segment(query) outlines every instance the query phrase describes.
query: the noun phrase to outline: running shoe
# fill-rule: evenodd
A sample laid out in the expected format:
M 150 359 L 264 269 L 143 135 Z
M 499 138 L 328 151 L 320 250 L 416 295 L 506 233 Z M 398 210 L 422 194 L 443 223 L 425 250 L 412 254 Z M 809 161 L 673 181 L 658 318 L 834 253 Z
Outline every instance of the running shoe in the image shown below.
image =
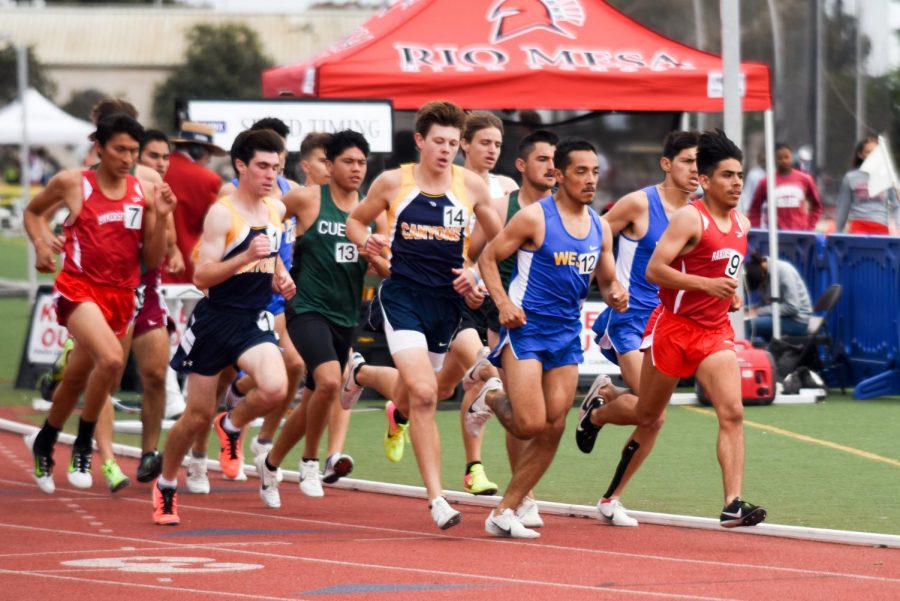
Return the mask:
M 461 513 L 450 507 L 450 506 L 444 497 L 439 497 L 430 503 L 429 507 L 433 521 L 442 530 L 448 529 L 460 523 L 462 517 Z
M 324 493 L 321 482 L 321 476 L 319 470 L 319 460 L 301 461 L 299 467 L 299 484 L 301 492 L 305 495 L 311 497 L 323 497 Z
M 273 442 L 265 443 L 260 443 L 258 437 L 254 437 L 251 442 L 251 451 L 254 456 L 254 460 L 261 455 L 267 455 L 272 448 Z M 283 481 L 283 471 L 279 466 L 276 473 L 278 481 L 279 483 Z
M 352 457 L 348 455 L 340 453 L 334 453 L 327 458 L 324 471 L 321 481 L 327 484 L 332 484 L 338 481 L 339 479 L 348 475 L 352 472 L 354 465 Z
M 399 462 L 403 456 L 406 434 L 410 423 L 402 424 L 396 423 L 394 416 L 395 406 L 393 401 L 387 401 L 385 408 L 386 419 L 388 423 L 387 430 L 384 437 L 384 451 L 388 460 L 395 463 Z
M 484 467 L 481 463 L 476 463 L 471 468 L 464 478 L 464 490 L 474 495 L 481 495 L 488 496 L 497 494 L 498 486 L 494 483 L 489 481 L 486 475 Z
M 596 440 L 597 435 L 602 428 L 593 424 L 590 419 L 593 411 L 603 405 L 602 397 L 597 397 L 591 398 L 579 419 L 575 434 L 577 447 L 584 453 L 589 454 L 593 450 Z
M 475 362 L 464 374 L 462 381 L 463 389 L 467 391 L 477 386 L 483 381 L 479 375 L 481 368 L 489 364 L 488 358 L 491 351 L 490 347 L 484 346 L 479 352 Z
M 767 515 L 766 511 L 763 507 L 757 506 L 743 500 L 737 496 L 730 504 L 724 507 L 720 515 L 720 525 L 727 528 L 750 526 L 754 526 L 764 521 Z
M 26 445 L 33 458 L 33 467 L 32 476 L 40 490 L 48 494 L 54 493 L 55 489 L 55 484 L 52 475 L 52 471 L 54 464 L 52 457 L 52 453 L 45 455 L 39 455 L 34 450 L 34 442 L 40 430 L 36 430 L 30 434 L 25 436 L 24 439 Z
M 360 367 L 366 363 L 364 358 L 359 352 L 354 352 L 351 357 L 347 375 L 342 387 L 340 402 L 343 409 L 348 410 L 352 408 L 358 401 L 365 387 L 358 384 L 355 377 Z
M 223 423 L 227 413 L 223 412 L 216 417 L 214 421 L 214 428 L 220 443 L 220 450 L 219 459 L 221 468 L 226 477 L 236 478 L 241 471 L 243 462 L 242 437 L 242 431 L 234 433 L 229 432 L 224 429 Z
M 160 475 L 162 468 L 162 454 L 156 451 L 150 451 L 142 454 L 138 468 L 137 467 L 136 477 L 138 481 L 144 483 L 153 481 Z
M 485 522 L 485 531 L 493 536 L 510 538 L 531 539 L 541 537 L 539 533 L 522 525 L 516 516 L 512 509 L 507 508 L 497 516 L 496 509 L 490 513 Z
M 160 488 L 157 480 L 152 486 L 153 516 L 154 522 L 159 525 L 177 525 L 180 521 L 177 511 L 177 490 L 174 488 Z
M 198 458 L 192 455 L 189 460 L 187 471 L 187 478 L 186 480 L 188 491 L 194 494 L 210 494 L 210 484 L 208 478 L 208 469 L 206 456 Z
M 498 377 L 490 377 L 483 385 L 466 412 L 464 417 L 466 432 L 473 437 L 477 437 L 481 435 L 485 424 L 493 415 L 493 411 L 488 407 L 485 401 L 487 394 L 492 391 L 503 389 L 502 383 Z
M 255 464 L 260 482 L 260 488 L 259 493 L 261 499 L 266 506 L 270 508 L 281 508 L 281 503 L 280 497 L 278 489 L 279 483 L 277 477 L 277 471 L 273 471 L 268 469 L 265 464 L 267 453 L 263 453 L 255 457 Z
M 111 492 L 114 493 L 128 486 L 130 482 L 127 476 L 122 471 L 114 459 L 109 459 L 102 464 L 101 469 Z
M 180 393 L 176 395 L 171 395 L 167 393 L 166 398 L 164 412 L 164 419 L 171 420 L 177 420 L 182 415 L 186 408 L 186 403 L 183 396 Z
M 639 523 L 635 518 L 631 517 L 618 499 L 602 499 L 596 504 L 599 519 L 613 526 L 630 527 L 637 527 Z
M 230 477 L 223 472 L 222 479 L 226 481 L 234 481 L 243 482 L 248 480 L 248 477 L 244 469 L 244 465 L 242 461 L 238 473 L 234 477 Z
M 92 455 L 92 448 L 83 449 L 73 446 L 71 458 L 67 474 L 69 482 L 73 487 L 83 489 L 91 488 L 92 484 L 92 475 L 91 471 Z
M 522 525 L 528 528 L 543 528 L 544 522 L 539 513 L 539 508 L 537 502 L 532 498 L 528 497 L 524 497 L 516 511 L 516 517 Z
M 595 379 L 584 397 L 580 406 L 582 414 L 587 408 L 591 400 L 596 397 L 603 399 L 601 404 L 606 402 L 606 400 L 600 393 L 601 389 L 611 384 L 611 380 L 609 376 L 605 374 L 599 374 Z

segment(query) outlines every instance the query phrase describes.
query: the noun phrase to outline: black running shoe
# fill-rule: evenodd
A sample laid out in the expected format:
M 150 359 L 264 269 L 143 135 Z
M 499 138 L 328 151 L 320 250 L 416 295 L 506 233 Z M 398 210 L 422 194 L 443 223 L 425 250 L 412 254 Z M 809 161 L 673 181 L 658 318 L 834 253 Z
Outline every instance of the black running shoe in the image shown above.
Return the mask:
M 141 457 L 139 465 L 136 473 L 136 477 L 139 482 L 145 483 L 153 481 L 161 474 L 162 464 L 162 454 L 156 451 L 145 452 Z
M 578 423 L 575 434 L 577 447 L 583 452 L 587 454 L 591 453 L 594 447 L 597 435 L 601 428 L 593 424 L 590 420 L 591 415 L 593 411 L 604 404 L 598 396 L 586 403 L 585 409 Z
M 724 507 L 720 516 L 720 525 L 727 528 L 754 526 L 764 521 L 767 515 L 766 510 L 762 507 L 754 505 L 737 497 L 728 506 Z

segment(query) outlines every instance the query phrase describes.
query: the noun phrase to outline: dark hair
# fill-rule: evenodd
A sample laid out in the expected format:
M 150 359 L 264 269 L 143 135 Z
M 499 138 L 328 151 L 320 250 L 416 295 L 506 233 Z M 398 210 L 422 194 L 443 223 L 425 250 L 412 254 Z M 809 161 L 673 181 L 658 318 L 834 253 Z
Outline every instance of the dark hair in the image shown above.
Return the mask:
M 471 142 L 477 132 L 481 130 L 493 127 L 499 130 L 502 137 L 504 131 L 503 124 L 499 117 L 487 111 L 475 111 L 468 114 L 465 121 L 465 125 L 462 134 L 462 138 L 469 142 Z
M 315 132 L 311 132 L 305 136 L 301 143 L 299 154 L 300 160 L 306 160 L 314 150 L 319 148 L 324 149 L 331 135 L 330 133 Z
M 662 156 L 670 160 L 674 159 L 683 150 L 697 147 L 699 142 L 700 133 L 696 131 L 681 131 L 678 130 L 669 132 L 663 141 L 663 147 Z
M 762 264 L 766 259 L 760 255 L 757 251 L 752 251 L 745 265 L 745 272 L 748 288 L 750 291 L 759 289 L 763 282 L 765 274 Z
M 862 164 L 864 160 L 859 156 L 863 149 L 866 145 L 873 142 L 877 144 L 879 139 L 875 136 L 869 135 L 858 141 L 855 146 L 852 158 L 852 164 L 854 168 L 859 168 Z
M 114 113 L 98 121 L 96 132 L 91 135 L 91 139 L 97 141 L 101 146 L 106 144 L 115 134 L 124 133 L 131 137 L 136 141 L 140 142 L 144 136 L 144 129 L 134 118 L 124 113 Z
M 554 153 L 554 167 L 563 173 L 570 163 L 570 154 L 575 151 L 588 151 L 596 153 L 597 151 L 595 146 L 586 140 L 579 138 L 568 138 L 559 142 Z
M 255 122 L 249 129 L 253 130 L 270 129 L 280 136 L 281 138 L 286 139 L 290 132 L 290 128 L 280 119 L 273 117 L 266 117 Z
M 459 106 L 449 101 L 441 100 L 429 102 L 421 107 L 416 114 L 415 121 L 415 132 L 425 137 L 433 125 L 447 126 L 457 128 L 462 132 L 466 123 L 466 114 Z
M 329 139 L 325 145 L 325 150 L 326 160 L 333 161 L 346 150 L 354 147 L 360 149 L 367 158 L 370 150 L 368 142 L 362 134 L 352 130 L 346 129 L 330 135 Z
M 282 139 L 273 131 L 269 129 L 254 130 L 250 129 L 242 132 L 236 137 L 232 145 L 230 152 L 232 162 L 232 166 L 237 172 L 236 163 L 239 160 L 248 165 L 257 151 L 280 153 L 284 150 L 284 145 Z
M 700 174 L 711 176 L 720 162 L 727 159 L 735 159 L 743 162 L 743 153 L 719 128 L 713 131 L 707 131 L 702 133 L 699 138 L 697 156 L 697 167 Z
M 544 129 L 538 129 L 522 138 L 518 146 L 518 159 L 526 160 L 538 143 L 546 143 L 555 147 L 559 142 L 559 137 L 555 132 Z
M 776 153 L 778 150 L 785 149 L 792 151 L 792 149 L 790 145 L 784 142 L 777 142 L 774 149 Z
M 136 120 L 138 117 L 138 112 L 134 105 L 122 99 L 113 97 L 108 97 L 97 102 L 91 109 L 90 119 L 95 125 L 105 118 L 117 113 L 123 113 L 131 117 Z
M 140 147 L 139 152 L 143 152 L 145 147 L 149 142 L 158 141 L 165 142 L 167 146 L 171 146 L 170 142 L 166 134 L 159 130 L 155 129 L 145 130 L 143 138 L 140 141 Z

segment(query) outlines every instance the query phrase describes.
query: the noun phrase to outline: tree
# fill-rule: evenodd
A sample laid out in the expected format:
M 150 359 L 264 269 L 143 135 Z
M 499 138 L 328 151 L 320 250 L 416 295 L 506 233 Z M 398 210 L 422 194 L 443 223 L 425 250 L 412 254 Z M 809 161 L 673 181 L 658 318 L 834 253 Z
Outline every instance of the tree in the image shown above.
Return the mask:
M 69 100 L 60 107 L 71 115 L 87 121 L 91 121 L 91 110 L 98 102 L 112 95 L 103 92 L 94 88 L 89 88 L 81 90 L 73 91 Z
M 9 45 L 0 50 L 0 107 L 5 105 L 18 97 L 18 84 L 16 51 L 13 46 Z M 27 50 L 28 78 L 28 86 L 34 88 L 45 96 L 52 98 L 56 92 L 56 84 L 46 73 L 34 54 L 33 50 L 30 46 Z
M 165 126 L 174 123 L 174 105 L 176 98 L 207 97 L 234 99 L 259 97 L 261 93 L 261 73 L 273 65 L 273 61 L 263 53 L 259 37 L 256 32 L 243 24 L 230 23 L 219 26 L 200 24 L 191 29 L 187 34 L 188 48 L 185 63 L 177 68 L 165 82 L 157 86 L 154 96 L 154 116 L 158 125 Z

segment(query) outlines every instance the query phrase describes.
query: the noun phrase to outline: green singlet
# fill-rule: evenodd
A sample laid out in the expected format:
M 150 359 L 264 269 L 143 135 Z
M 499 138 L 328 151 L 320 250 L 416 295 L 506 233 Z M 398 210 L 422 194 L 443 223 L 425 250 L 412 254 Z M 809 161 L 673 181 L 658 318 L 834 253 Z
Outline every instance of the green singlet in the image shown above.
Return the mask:
M 497 264 L 504 290 L 508 290 L 511 281 L 512 273 L 516 260 L 517 253 L 514 253 Z M 518 201 L 519 190 L 509 193 L 507 214 L 505 223 L 508 224 L 510 220 L 521 208 Z

